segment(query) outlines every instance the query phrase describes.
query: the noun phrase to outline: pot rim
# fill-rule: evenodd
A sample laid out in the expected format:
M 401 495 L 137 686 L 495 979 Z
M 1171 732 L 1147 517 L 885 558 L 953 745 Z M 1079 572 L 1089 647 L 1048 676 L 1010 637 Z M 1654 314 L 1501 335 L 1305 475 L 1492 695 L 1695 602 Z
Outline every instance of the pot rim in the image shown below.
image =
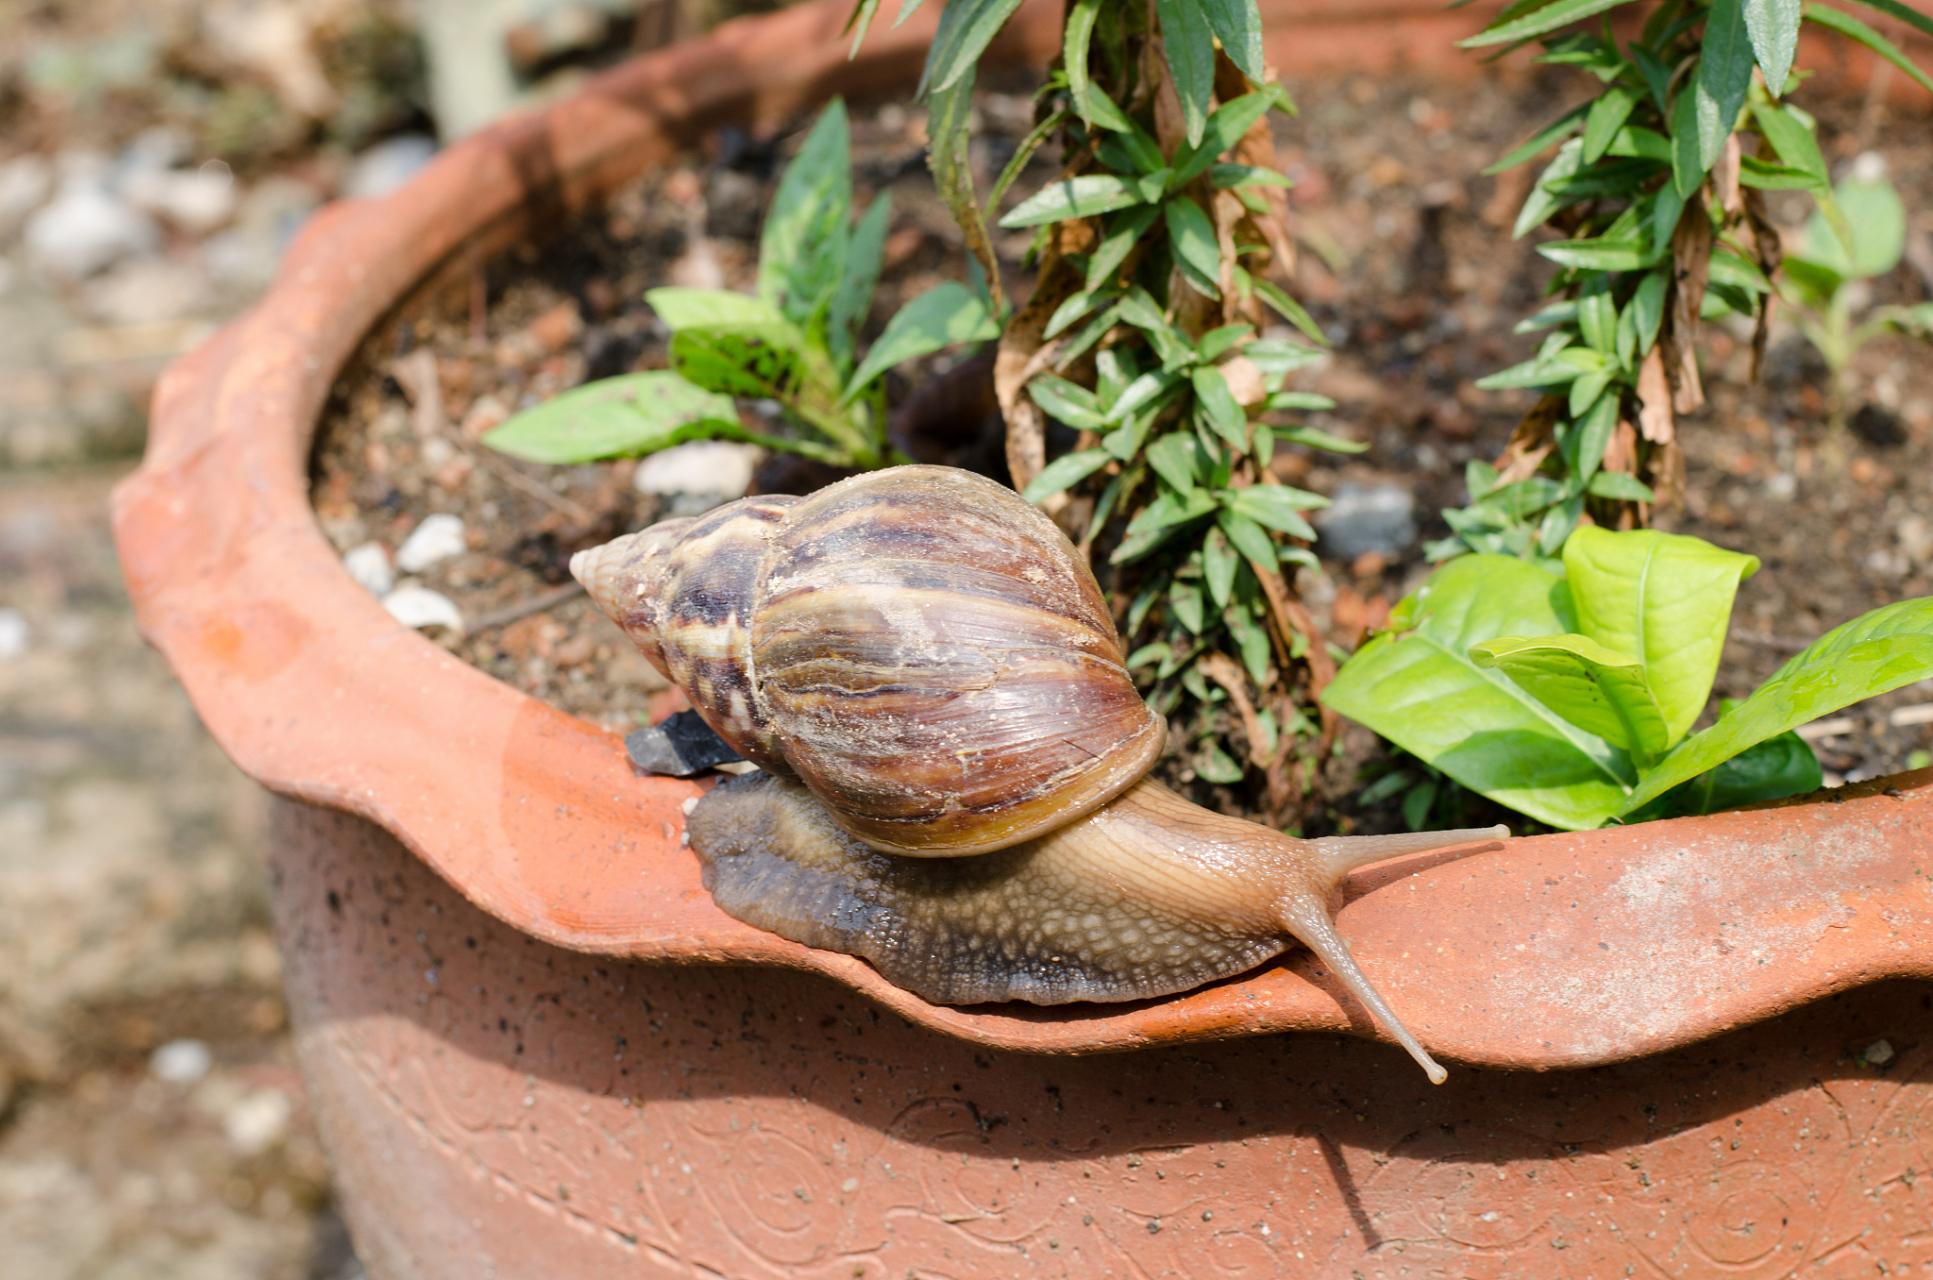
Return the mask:
M 1045 1009 L 935 1006 L 887 983 L 859 959 L 792 944 L 723 915 L 700 885 L 696 859 L 680 846 L 683 807 L 705 789 L 694 781 L 635 777 L 618 738 L 498 682 L 395 621 L 346 571 L 322 534 L 307 495 L 311 439 L 332 384 L 373 327 L 427 281 L 528 234 L 545 232 L 705 129 L 727 120 L 774 122 L 831 93 L 911 85 L 939 15 L 932 4 L 846 61 L 845 0 L 817 2 L 726 24 L 704 38 L 631 61 L 546 110 L 507 121 L 448 149 L 401 192 L 328 206 L 303 229 L 265 298 L 167 371 L 156 389 L 145 459 L 114 491 L 114 531 L 140 630 L 168 659 L 210 731 L 241 769 L 277 794 L 359 815 L 389 830 L 478 906 L 532 936 L 569 949 L 664 963 L 783 965 L 833 977 L 910 1021 L 998 1049 L 1078 1054 L 1302 1029 L 1389 1039 L 1321 964 L 1299 949 L 1249 974 L 1164 1000 Z M 1442 851 L 1378 864 L 1349 878 L 1339 923 L 1372 978 L 1431 1052 L 1468 1063 L 1538 1070 L 1616 1062 L 1692 1042 L 1863 982 L 1933 973 L 1933 878 L 1915 857 L 1933 831 L 1933 769 L 1754 811 L 1516 840 L 1477 857 Z M 1057 43 L 1057 6 L 1031 0 L 995 52 L 1044 62 Z M 1294 0 L 1264 0 L 1278 48 Z

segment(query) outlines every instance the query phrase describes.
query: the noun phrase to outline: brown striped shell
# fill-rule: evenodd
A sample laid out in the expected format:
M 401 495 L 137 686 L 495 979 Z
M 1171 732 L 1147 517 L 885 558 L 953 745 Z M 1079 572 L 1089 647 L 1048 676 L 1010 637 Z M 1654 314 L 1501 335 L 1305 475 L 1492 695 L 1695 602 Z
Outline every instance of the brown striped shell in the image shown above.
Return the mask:
M 804 498 L 749 497 L 694 519 L 667 521 L 574 557 L 571 571 L 722 737 L 765 771 L 801 779 L 849 832 L 882 851 L 931 856 L 983 853 L 1019 843 L 1095 810 L 1142 777 L 1161 749 L 1165 728 L 1132 686 L 1108 609 L 1087 565 L 1052 522 L 1003 486 L 968 472 L 911 465 L 857 476 Z

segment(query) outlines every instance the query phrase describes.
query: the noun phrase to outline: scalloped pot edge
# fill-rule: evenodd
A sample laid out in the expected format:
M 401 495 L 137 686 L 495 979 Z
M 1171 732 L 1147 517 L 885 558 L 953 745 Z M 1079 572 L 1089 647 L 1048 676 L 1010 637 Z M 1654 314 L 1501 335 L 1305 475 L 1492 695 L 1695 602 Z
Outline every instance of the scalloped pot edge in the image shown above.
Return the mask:
M 394 621 L 343 569 L 312 517 L 305 474 L 311 436 L 331 381 L 370 329 L 438 275 L 527 236 L 555 232 L 571 214 L 723 121 L 773 124 L 836 92 L 905 91 L 914 80 L 940 6 L 928 5 L 900 29 L 876 28 L 857 61 L 845 60 L 845 0 L 823 1 L 723 26 L 707 38 L 632 61 L 546 111 L 506 122 L 451 148 L 406 188 L 380 201 L 334 204 L 304 228 L 268 298 L 169 370 L 156 391 L 147 458 L 115 492 L 115 533 L 142 632 L 166 655 L 210 730 L 243 770 L 280 795 L 358 815 L 383 826 L 481 908 L 530 935 L 572 950 L 675 964 L 775 965 L 827 974 L 913 1022 L 985 1045 L 1036 1052 L 1082 1053 L 1309 1029 L 1383 1038 L 1373 1021 L 1305 951 L 1238 979 L 1159 1002 L 1059 1010 L 936 1007 L 886 984 L 861 961 L 801 947 L 737 923 L 714 908 L 678 835 L 694 782 L 634 777 L 618 739 L 478 672 Z M 1616 1061 L 1692 1042 L 1855 985 L 1893 976 L 1933 977 L 1933 896 L 1918 853 L 1933 846 L 1933 772 L 1764 810 L 1581 834 L 1550 835 L 1384 863 L 1353 876 L 1339 926 L 1374 980 L 1431 1051 L 1465 1062 L 1542 1070 Z M 1058 7 L 1033 0 L 994 52 L 1041 65 L 1055 46 Z M 1426 23 L 1481 24 L 1482 8 L 1442 16 L 1431 0 Z M 1307 66 L 1294 41 L 1270 38 L 1280 64 Z M 1263 6 L 1278 37 L 1286 0 Z

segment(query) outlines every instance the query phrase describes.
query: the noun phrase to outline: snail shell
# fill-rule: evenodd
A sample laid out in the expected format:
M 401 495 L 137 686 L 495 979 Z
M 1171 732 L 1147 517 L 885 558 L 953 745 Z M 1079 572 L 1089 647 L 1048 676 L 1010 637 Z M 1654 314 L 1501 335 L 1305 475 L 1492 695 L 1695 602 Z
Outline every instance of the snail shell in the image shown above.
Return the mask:
M 1169 994 L 1250 968 L 1298 941 L 1311 948 L 1438 1083 L 1446 1076 L 1366 979 L 1330 919 L 1340 877 L 1365 862 L 1507 834 L 1503 828 L 1305 841 L 1194 806 L 1146 778 L 1166 730 L 1133 688 L 1106 605 L 1085 562 L 1049 520 L 1002 486 L 966 472 L 919 465 L 860 475 L 805 498 L 750 497 L 695 519 L 668 521 L 572 558 L 572 572 L 724 739 L 764 771 L 719 785 L 692 812 L 687 831 L 721 910 L 798 942 L 866 957 L 888 980 L 940 1003 L 1120 1001 Z
M 696 519 L 669 521 L 574 557 L 571 570 L 721 737 L 766 772 L 803 781 L 845 829 L 876 849 L 919 856 L 954 856 L 1003 849 L 1100 807 L 1143 776 L 1162 748 L 1165 729 L 1132 686 L 1110 614 L 1091 573 L 1054 524 L 1003 487 L 973 473 L 922 465 L 860 475 L 805 498 L 759 497 L 734 502 Z

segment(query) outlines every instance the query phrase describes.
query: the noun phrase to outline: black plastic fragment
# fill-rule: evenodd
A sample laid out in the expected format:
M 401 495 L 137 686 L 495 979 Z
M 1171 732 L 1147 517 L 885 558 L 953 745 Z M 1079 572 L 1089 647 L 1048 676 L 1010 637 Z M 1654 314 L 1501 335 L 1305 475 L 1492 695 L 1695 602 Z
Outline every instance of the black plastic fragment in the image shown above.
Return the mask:
M 739 761 L 743 758 L 704 722 L 695 711 L 686 710 L 669 717 L 658 725 L 636 729 L 623 740 L 632 763 L 644 771 L 667 776 L 687 777 L 718 765 Z

